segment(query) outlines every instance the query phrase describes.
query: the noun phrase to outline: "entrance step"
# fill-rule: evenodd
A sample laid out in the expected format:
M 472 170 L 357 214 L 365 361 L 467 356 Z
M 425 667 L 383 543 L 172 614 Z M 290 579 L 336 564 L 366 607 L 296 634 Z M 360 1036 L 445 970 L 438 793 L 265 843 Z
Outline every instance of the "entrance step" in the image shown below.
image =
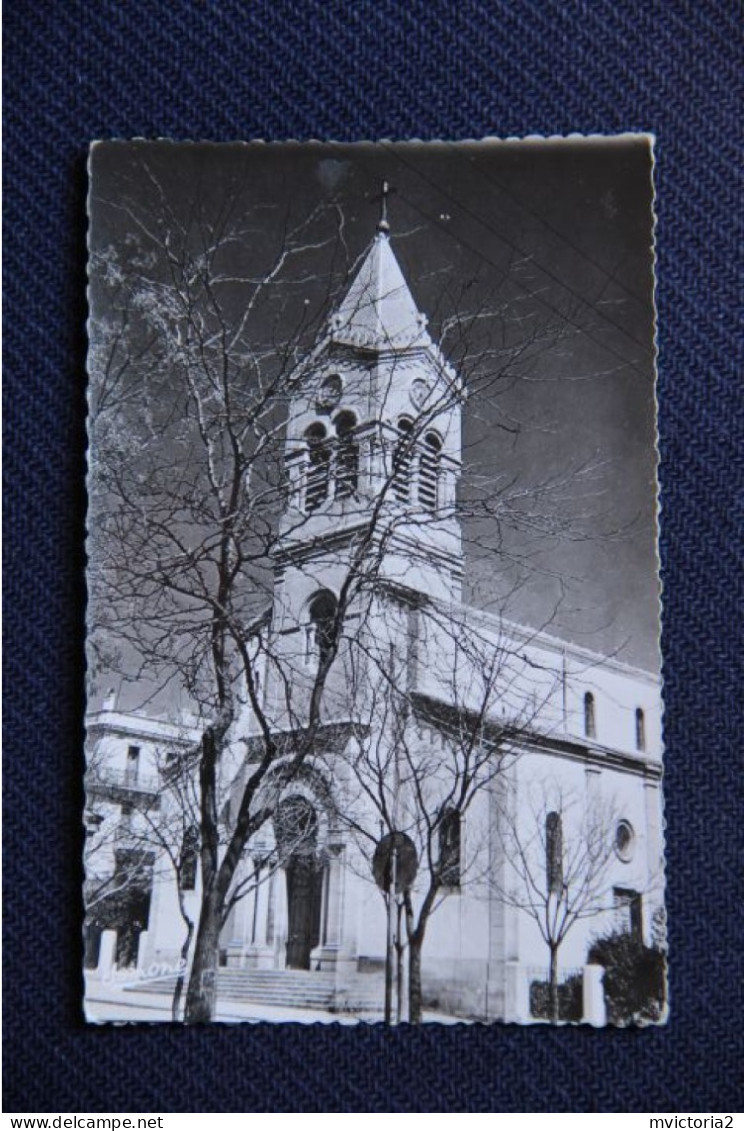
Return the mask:
M 224 967 L 218 973 L 218 996 L 220 1000 L 252 1003 L 290 1009 L 308 1009 L 344 1013 L 348 1012 L 382 1014 L 384 998 L 384 979 L 379 973 L 355 974 L 337 984 L 335 973 L 331 971 L 273 970 L 252 970 Z M 140 984 L 137 988 L 140 992 L 173 993 L 175 978 L 164 978 Z

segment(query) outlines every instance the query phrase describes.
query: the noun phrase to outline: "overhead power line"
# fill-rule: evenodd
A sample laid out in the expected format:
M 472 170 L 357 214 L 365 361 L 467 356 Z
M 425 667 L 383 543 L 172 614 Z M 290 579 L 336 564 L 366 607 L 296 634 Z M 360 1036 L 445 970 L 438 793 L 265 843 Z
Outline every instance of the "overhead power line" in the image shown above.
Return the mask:
M 612 346 L 585 326 L 581 325 L 543 295 L 536 292 L 515 276 L 511 280 L 526 295 L 533 298 L 615 358 L 647 379 L 649 370 L 643 368 L 633 359 Z M 518 245 L 496 230 L 404 158 L 399 151 L 391 147 L 390 151 L 397 161 L 408 168 L 450 202 L 458 210 L 467 214 L 502 242 L 523 257 L 530 258 Z M 397 194 L 416 212 L 429 223 L 444 231 L 453 239 L 490 267 L 499 270 L 498 265 L 479 248 L 460 235 L 456 234 L 450 226 L 402 193 L 398 185 Z M 622 332 L 627 339 L 645 351 L 650 349 L 650 343 L 642 343 L 610 319 L 583 296 L 574 291 L 559 278 L 540 265 L 540 270 L 558 284 L 561 288 L 575 297 L 587 308 L 612 327 L 613 331 Z

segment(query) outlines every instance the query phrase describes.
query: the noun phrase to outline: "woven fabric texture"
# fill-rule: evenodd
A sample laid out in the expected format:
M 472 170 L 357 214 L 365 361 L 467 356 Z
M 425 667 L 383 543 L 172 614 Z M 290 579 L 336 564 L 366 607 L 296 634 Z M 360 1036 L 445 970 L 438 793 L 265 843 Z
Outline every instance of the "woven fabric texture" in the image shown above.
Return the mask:
M 744 1037 L 740 968 L 741 752 L 742 456 L 741 337 L 736 328 L 736 240 L 740 230 L 741 48 L 738 4 L 660 0 L 394 2 L 158 0 L 16 0 L 5 9 L 5 671 L 5 1110 L 16 1111 L 682 1111 L 737 1110 Z M 270 138 L 464 137 L 612 132 L 646 129 L 657 134 L 659 382 L 662 457 L 667 847 L 671 958 L 671 1021 L 665 1029 L 642 1031 L 551 1030 L 543 1027 L 318 1028 L 255 1026 L 86 1028 L 80 1010 L 85 458 L 85 164 L 88 142 L 95 137 Z

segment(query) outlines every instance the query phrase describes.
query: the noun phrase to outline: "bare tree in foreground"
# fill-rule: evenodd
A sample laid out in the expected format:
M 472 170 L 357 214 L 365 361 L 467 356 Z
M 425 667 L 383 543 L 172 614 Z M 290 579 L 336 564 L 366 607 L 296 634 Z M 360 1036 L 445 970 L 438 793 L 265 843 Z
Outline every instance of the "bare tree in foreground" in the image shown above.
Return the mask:
M 534 780 L 526 784 L 517 798 L 513 785 L 502 794 L 497 823 L 496 851 L 501 852 L 506 863 L 506 873 L 493 869 L 494 877 L 504 874 L 507 878 L 498 886 L 497 894 L 506 904 L 523 912 L 535 923 L 549 951 L 549 1009 L 551 1023 L 559 1021 L 559 955 L 562 944 L 578 922 L 599 916 L 613 908 L 610 869 L 614 859 L 618 812 L 610 799 L 581 797 L 547 781 Z
M 489 887 L 491 795 L 497 783 L 513 768 L 543 706 L 556 689 L 556 673 L 544 670 L 539 695 L 524 683 L 524 643 L 517 646 L 492 625 L 489 632 L 419 594 L 391 591 L 376 620 L 375 639 L 365 642 L 364 718 L 374 719 L 375 726 L 362 728 L 347 757 L 346 801 L 339 819 L 352 831 L 368 876 L 380 834 L 396 834 L 412 844 L 418 864 L 414 882 L 401 881 L 395 940 L 399 967 L 404 947 L 408 956 L 408 1021 L 418 1024 L 422 1018 L 422 958 L 428 926 L 438 908 L 464 885 Z M 425 672 L 416 672 L 417 656 L 425 657 Z M 407 632 L 400 632 L 401 617 L 407 622 Z M 405 927 L 405 939 L 400 930 L 401 911 Z M 390 638 L 399 642 L 388 652 Z
M 199 741 L 175 753 L 162 785 L 175 807 L 185 791 L 194 795 L 201 869 L 201 905 L 195 925 L 186 918 L 185 950 L 194 939 L 185 1015 L 189 1023 L 214 1017 L 219 936 L 228 909 L 230 890 L 246 843 L 268 817 L 253 806 L 259 788 L 276 755 L 273 721 L 263 709 L 259 681 L 268 659 L 261 615 L 270 602 L 270 565 L 283 489 L 281 474 L 281 425 L 289 378 L 306 331 L 301 318 L 281 340 L 256 332 L 255 315 L 268 288 L 279 283 L 289 262 L 306 259 L 319 244 L 313 214 L 284 232 L 258 265 L 240 256 L 249 238 L 225 206 L 207 214 L 196 200 L 183 216 L 172 211 L 155 183 L 155 206 L 149 210 L 121 199 L 109 206 L 126 217 L 134 238 L 124 257 L 109 246 L 94 252 L 91 330 L 91 599 L 90 632 L 92 661 L 115 640 L 132 681 L 148 681 L 156 696 L 171 686 L 185 691 L 201 716 Z M 231 731 L 241 710 L 250 710 L 263 739 L 263 747 L 225 821 L 225 806 L 239 768 L 229 746 Z M 317 728 L 323 686 L 337 647 L 334 638 L 316 672 L 294 761 L 299 766 Z M 177 851 L 162 828 L 154 835 Z

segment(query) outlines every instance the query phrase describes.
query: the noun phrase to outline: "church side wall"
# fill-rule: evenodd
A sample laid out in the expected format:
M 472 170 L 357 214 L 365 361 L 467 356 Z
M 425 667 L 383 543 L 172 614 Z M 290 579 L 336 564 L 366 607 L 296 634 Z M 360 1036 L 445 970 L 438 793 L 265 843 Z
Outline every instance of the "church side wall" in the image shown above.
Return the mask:
M 592 901 L 591 907 L 601 904 L 602 910 L 576 923 L 567 935 L 560 949 L 559 964 L 564 971 L 579 970 L 585 963 L 592 940 L 618 930 L 630 931 L 627 906 L 618 906 L 616 892 L 638 894 L 642 903 L 643 937 L 647 946 L 652 942 L 654 913 L 662 904 L 663 879 L 659 870 L 660 844 L 659 783 L 641 772 L 633 773 L 554 755 L 524 754 L 517 764 L 519 828 L 523 844 L 529 841 L 531 823 L 544 819 L 550 809 L 560 812 L 563 824 L 564 850 L 567 856 L 575 851 L 580 838 L 586 838 L 586 821 L 598 817 L 602 832 L 609 843 L 614 843 L 618 824 L 626 821 L 633 833 L 631 849 L 622 857 L 614 850 L 596 882 L 603 898 Z M 518 912 L 518 960 L 523 966 L 546 971 L 548 964 L 548 949 L 534 921 L 525 912 Z

